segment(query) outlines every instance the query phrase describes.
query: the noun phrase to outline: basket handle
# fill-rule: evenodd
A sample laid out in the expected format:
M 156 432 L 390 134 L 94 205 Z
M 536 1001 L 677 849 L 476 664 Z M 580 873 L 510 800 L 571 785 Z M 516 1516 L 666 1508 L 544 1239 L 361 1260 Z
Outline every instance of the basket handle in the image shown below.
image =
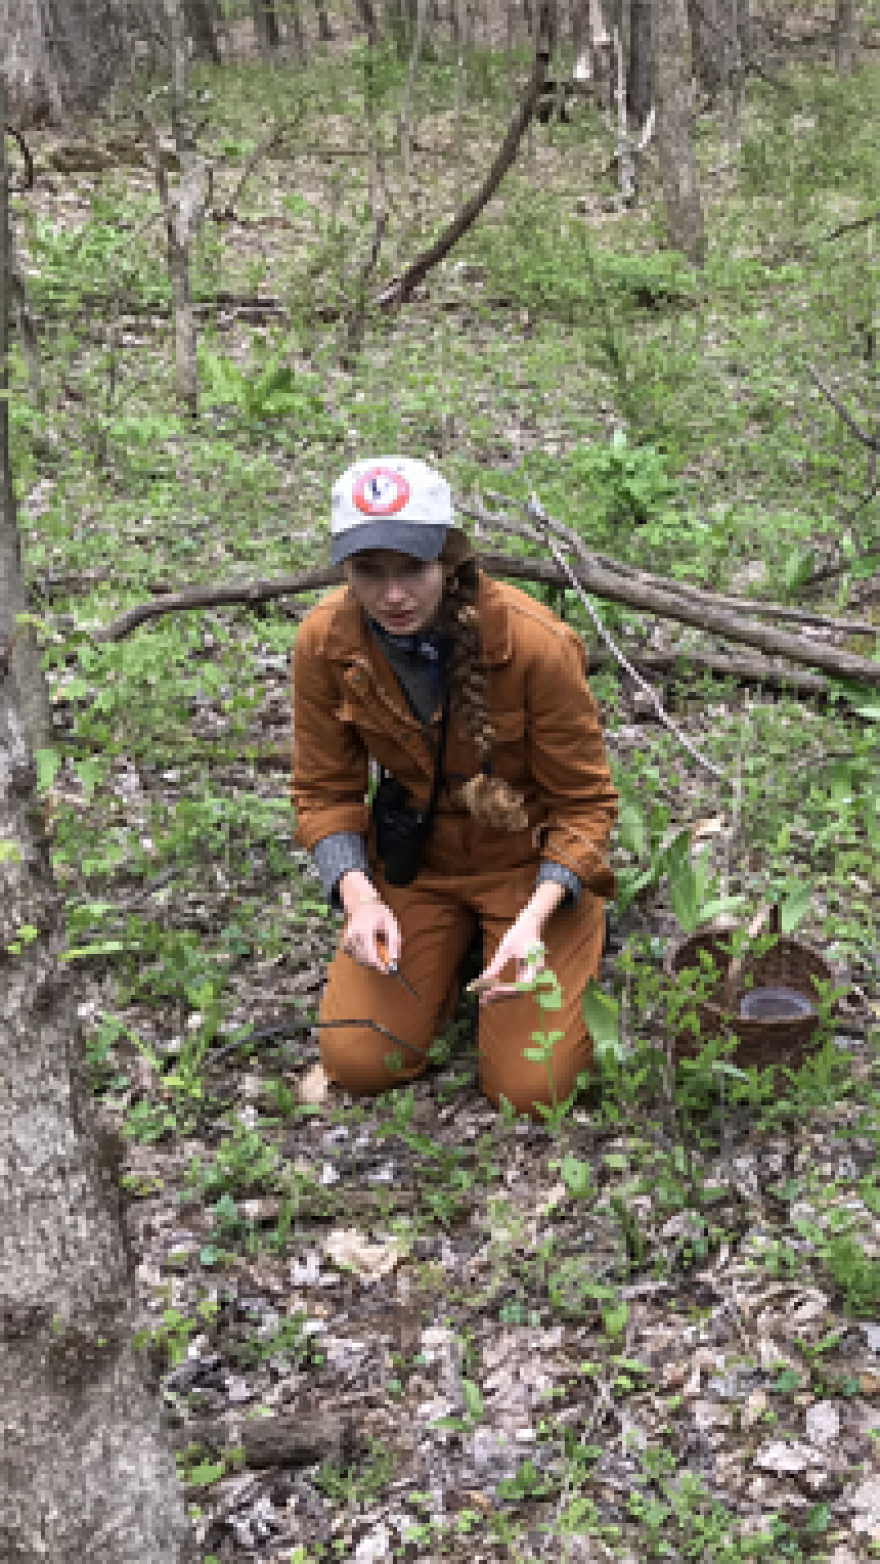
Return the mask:
M 761 931 L 769 917 L 770 932 L 777 936 L 780 931 L 780 915 L 778 902 L 762 904 L 748 926 L 747 933 L 748 942 L 754 940 Z M 743 951 L 730 963 L 725 979 L 722 998 L 724 1011 L 731 1012 L 735 992 L 742 973 L 746 952 L 746 946 Z

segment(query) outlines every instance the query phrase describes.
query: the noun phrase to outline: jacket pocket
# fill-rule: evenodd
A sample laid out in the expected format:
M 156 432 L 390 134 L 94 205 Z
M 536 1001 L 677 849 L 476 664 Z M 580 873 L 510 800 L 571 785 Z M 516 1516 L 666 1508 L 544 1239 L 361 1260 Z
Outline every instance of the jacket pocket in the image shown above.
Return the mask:
M 492 712 L 494 739 L 491 752 L 491 767 L 494 774 L 513 784 L 523 786 L 529 774 L 527 755 L 527 716 L 522 708 L 509 711 Z

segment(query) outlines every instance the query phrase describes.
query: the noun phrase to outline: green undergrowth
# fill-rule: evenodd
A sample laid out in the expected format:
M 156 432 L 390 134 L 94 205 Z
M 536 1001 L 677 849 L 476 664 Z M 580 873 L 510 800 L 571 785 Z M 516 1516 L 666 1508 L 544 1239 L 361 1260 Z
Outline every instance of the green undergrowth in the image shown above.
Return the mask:
M 286 1264 L 316 1232 L 352 1223 L 394 1234 L 412 1263 L 422 1320 L 449 1320 L 462 1344 L 464 1408 L 452 1438 L 470 1437 L 487 1419 L 471 1337 L 477 1321 L 505 1329 L 587 1325 L 592 1340 L 560 1403 L 608 1392 L 625 1412 L 650 1392 L 627 1288 L 661 1285 L 685 1318 L 705 1318 L 697 1276 L 729 1251 L 768 1279 L 824 1289 L 843 1323 L 777 1375 L 761 1432 L 769 1436 L 802 1394 L 855 1396 L 841 1344 L 850 1320 L 877 1318 L 877 1077 L 870 1039 L 833 1009 L 837 981 L 815 996 L 825 1024 L 820 1050 L 798 1071 L 738 1067 L 726 1036 L 705 1038 L 696 1058 L 671 1067 L 662 1046 L 694 1020 L 703 971 L 671 988 L 662 970 L 669 943 L 723 910 L 742 924 L 768 899 L 874 1003 L 877 936 L 877 693 L 836 684 L 821 702 L 710 677 L 687 660 L 696 632 L 683 631 L 663 699 L 719 778 L 634 709 L 629 686 L 606 668 L 593 676 L 622 805 L 612 851 L 619 886 L 613 921 L 627 947 L 585 999 L 602 1059 L 577 1100 L 551 1110 L 530 1170 L 564 1191 L 557 1230 L 532 1233 L 505 1179 L 521 1133 L 506 1113 L 461 1144 L 430 1112 L 474 1107 L 476 1062 L 466 1004 L 435 1045 L 436 1082 L 369 1104 L 305 1108 L 295 1081 L 313 1062 L 317 993 L 339 929 L 296 842 L 288 797 L 289 671 L 298 620 L 290 602 L 214 607 L 155 619 L 119 641 L 96 640 L 95 630 L 159 591 L 296 572 L 326 562 L 330 480 L 356 455 L 401 449 L 439 462 L 462 498 L 517 517 L 533 493 L 595 551 L 686 582 L 866 618 L 859 587 L 876 567 L 877 521 L 862 448 L 810 377 L 811 366 L 867 427 L 875 366 L 874 229 L 830 233 L 876 208 L 876 68 L 842 84 L 821 71 L 792 73 L 798 108 L 752 79 L 736 177 L 712 173 L 727 156 L 722 116 L 702 115 L 696 127 L 709 233 L 709 263 L 697 274 L 666 247 L 659 183 L 649 157 L 635 209 L 610 213 L 612 137 L 595 109 L 535 134 L 493 202 L 419 296 L 398 313 L 368 312 L 360 349 L 343 365 L 346 323 L 372 233 L 362 152 L 365 92 L 394 177 L 405 51 L 319 51 L 308 73 L 247 63 L 195 74 L 204 141 L 216 155 L 219 187 L 232 184 L 274 114 L 289 128 L 240 198 L 246 225 L 209 223 L 197 247 L 192 288 L 200 306 L 200 410 L 192 420 L 176 410 L 161 225 L 136 233 L 155 201 L 149 181 L 123 169 L 76 180 L 66 216 L 48 197 L 15 214 L 40 332 L 46 405 L 35 407 L 16 348 L 10 408 L 27 571 L 58 723 L 52 745 L 38 757 L 43 803 L 67 910 L 66 955 L 88 1000 L 87 1049 L 94 1088 L 136 1152 L 155 1154 L 125 1176 L 131 1199 L 168 1199 L 206 1219 L 196 1239 L 168 1257 L 151 1343 L 166 1371 L 204 1334 L 243 1370 L 275 1362 L 326 1388 L 320 1341 L 297 1312 L 229 1334 L 224 1286 L 244 1265 Z M 600 1539 L 613 1557 L 820 1560 L 832 1522 L 822 1500 L 742 1536 L 739 1518 L 692 1469 L 680 1397 L 663 1391 L 668 1436 L 635 1452 L 636 1474 L 617 1522 L 600 1499 L 600 1434 L 573 1440 L 548 1408 L 538 1440 L 488 1512 L 469 1502 L 440 1521 L 414 1493 L 422 1556 L 529 1558 L 528 1530 Z M 371 287 L 379 288 L 445 223 L 454 206 L 455 59 L 440 48 L 425 59 L 415 86 L 419 203 L 397 202 Z M 503 57 L 467 52 L 464 191 L 482 175 L 512 101 Z M 316 1488 L 340 1516 L 392 1502 L 400 1453 L 376 1440 L 359 1469 L 326 1462 Z M 322 1184 L 319 1134 L 334 1126 L 367 1133 L 408 1161 L 405 1186 L 363 1185 L 354 1162 Z M 762 1228 L 724 1161 L 782 1140 L 831 1148 L 822 1170 L 795 1154 L 763 1193 Z M 418 1242 L 459 1237 L 470 1223 L 493 1258 L 478 1286 L 452 1285 Z M 582 632 L 592 653 L 600 649 L 593 622 L 573 592 L 528 586 Z M 209 1489 L 238 1464 L 191 1451 L 180 1463 L 189 1486 Z M 391 1364 L 388 1400 L 400 1409 L 422 1365 L 402 1350 Z M 642 633 L 642 616 L 603 601 L 602 621 L 631 650 Z M 228 317 L 214 301 L 262 298 L 265 310 Z M 536 1018 L 535 1050 L 549 1052 L 553 1008 Z M 248 1039 L 282 1005 L 286 1034 Z M 324 160 L 310 150 L 330 142 L 357 156 Z M 239 1093 L 246 1076 L 257 1094 L 245 1119 Z M 505 538 L 498 547 L 531 554 L 535 545 Z M 875 656 L 864 634 L 849 649 Z

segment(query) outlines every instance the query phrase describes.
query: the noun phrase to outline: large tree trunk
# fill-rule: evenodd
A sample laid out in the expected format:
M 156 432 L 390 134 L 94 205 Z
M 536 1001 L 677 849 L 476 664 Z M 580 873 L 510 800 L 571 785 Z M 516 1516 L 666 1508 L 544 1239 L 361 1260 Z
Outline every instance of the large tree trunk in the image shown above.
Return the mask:
M 655 0 L 651 7 L 655 98 L 657 113 L 657 144 L 671 243 L 696 264 L 702 264 L 707 253 L 692 132 L 688 22 L 685 0 Z
M 8 445 L 7 387 L 8 325 L 13 299 L 5 137 L 0 136 L 0 644 L 11 642 L 11 664 L 19 688 L 23 714 L 31 744 L 34 749 L 45 748 L 51 744 L 51 712 L 46 685 L 41 672 L 39 646 L 32 626 L 16 622 L 27 612 L 27 596 L 23 572 Z M 4 122 L 4 79 L 0 71 L 0 127 Z
M 114 80 L 122 55 L 123 43 L 114 0 L 0 0 L 0 59 L 7 81 L 7 119 L 20 128 L 37 123 L 60 123 L 73 113 L 95 109 Z
M 629 59 L 627 87 L 627 107 L 635 122 L 640 126 L 644 123 L 653 102 L 653 70 L 651 52 L 651 0 L 631 0 L 630 12 Z
M 8 646 L 14 629 L 5 592 L 0 608 L 0 1070 L 0 1552 L 5 1564 L 180 1564 L 191 1556 L 189 1527 L 175 1464 L 162 1431 L 157 1403 L 147 1392 L 132 1344 L 130 1260 L 123 1240 L 115 1169 L 96 1131 L 94 1112 L 84 1074 L 70 979 L 58 960 L 61 932 L 58 901 L 35 794 L 35 776 Z M 7 456 L 7 402 L 0 396 L 0 539 L 12 537 L 12 485 Z M 0 323 L 6 320 L 6 243 L 0 250 Z M 0 235 L 6 236 L 5 170 L 0 159 Z M 0 75 L 0 124 L 3 118 L 3 83 Z

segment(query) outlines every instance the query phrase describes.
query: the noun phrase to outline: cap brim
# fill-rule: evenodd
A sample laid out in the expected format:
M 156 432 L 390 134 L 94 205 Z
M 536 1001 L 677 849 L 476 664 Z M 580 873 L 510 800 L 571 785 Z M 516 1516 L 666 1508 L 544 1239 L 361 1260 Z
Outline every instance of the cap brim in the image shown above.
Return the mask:
M 426 525 L 386 518 L 357 525 L 349 531 L 333 536 L 331 544 L 331 560 L 336 566 L 351 556 L 369 550 L 379 549 L 407 554 L 423 562 L 428 562 L 437 558 L 442 550 L 449 528 L 444 525 Z

